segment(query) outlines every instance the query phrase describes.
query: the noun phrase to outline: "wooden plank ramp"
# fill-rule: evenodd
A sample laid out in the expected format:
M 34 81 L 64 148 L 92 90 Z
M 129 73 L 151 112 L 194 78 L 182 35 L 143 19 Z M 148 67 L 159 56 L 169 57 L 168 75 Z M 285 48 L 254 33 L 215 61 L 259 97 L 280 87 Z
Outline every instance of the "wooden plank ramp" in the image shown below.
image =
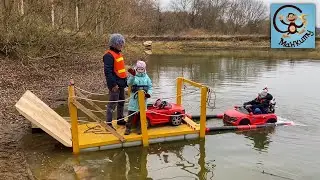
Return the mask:
M 67 147 L 72 147 L 71 126 L 68 122 L 47 105 L 36 96 L 31 91 L 27 90 L 15 105 L 15 107 L 21 115 L 22 115 L 32 123 L 43 130 L 51 136 Z
M 87 117 L 78 117 L 78 124 L 81 124 L 90 122 Z M 70 124 L 71 124 L 71 120 L 70 117 L 61 117 Z M 40 129 L 38 130 L 42 129 L 36 125 L 32 123 L 31 124 L 31 128 L 34 129 Z

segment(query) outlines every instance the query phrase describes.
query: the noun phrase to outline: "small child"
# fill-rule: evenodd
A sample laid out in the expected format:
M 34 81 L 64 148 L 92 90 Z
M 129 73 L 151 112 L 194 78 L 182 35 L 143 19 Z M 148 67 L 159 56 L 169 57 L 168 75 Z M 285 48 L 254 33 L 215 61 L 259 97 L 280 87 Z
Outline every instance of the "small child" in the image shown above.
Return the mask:
M 131 86 L 130 101 L 129 99 L 128 112 L 128 120 L 126 124 L 126 128 L 125 135 L 130 135 L 131 131 L 132 122 L 135 116 L 140 117 L 139 113 L 133 115 L 134 113 L 139 112 L 138 95 L 138 90 L 143 89 L 145 92 L 146 101 L 145 102 L 147 107 L 147 98 L 149 98 L 152 93 L 152 82 L 146 72 L 146 64 L 144 61 L 138 60 L 134 69 L 131 68 L 127 71 L 131 74 L 128 78 L 127 82 L 128 86 Z M 137 134 L 141 134 L 140 119 L 141 118 L 137 118 Z

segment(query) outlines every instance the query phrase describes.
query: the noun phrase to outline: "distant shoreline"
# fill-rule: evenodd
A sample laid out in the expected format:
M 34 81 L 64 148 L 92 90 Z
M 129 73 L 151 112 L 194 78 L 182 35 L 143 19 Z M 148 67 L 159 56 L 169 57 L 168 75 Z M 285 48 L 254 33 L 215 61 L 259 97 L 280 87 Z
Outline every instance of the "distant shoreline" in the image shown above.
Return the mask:
M 135 41 L 188 41 L 192 40 L 201 41 L 251 41 L 255 42 L 263 40 L 264 41 L 270 41 L 271 37 L 270 36 L 262 35 L 223 35 L 209 36 L 203 35 L 205 36 L 171 36 L 167 35 L 169 36 L 129 36 L 127 37 Z M 320 41 L 320 36 L 316 36 L 316 41 Z
M 287 49 L 274 49 L 270 48 L 270 36 L 248 35 L 238 35 L 232 36 L 222 35 L 220 36 L 135 36 L 129 37 L 130 40 L 142 42 L 145 41 L 152 41 L 152 54 L 157 55 L 173 54 L 174 55 L 180 54 L 191 55 L 207 55 L 219 57 L 251 58 L 268 59 L 315 59 L 320 60 L 320 36 L 316 37 L 316 48 L 314 49 L 295 48 Z M 127 47 L 130 47 L 129 43 Z

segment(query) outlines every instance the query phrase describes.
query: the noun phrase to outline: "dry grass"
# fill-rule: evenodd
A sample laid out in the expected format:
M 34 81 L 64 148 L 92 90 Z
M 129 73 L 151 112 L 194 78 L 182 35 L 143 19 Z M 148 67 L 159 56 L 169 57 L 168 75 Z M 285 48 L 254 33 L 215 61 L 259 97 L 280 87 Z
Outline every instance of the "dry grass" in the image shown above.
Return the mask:
M 207 55 L 219 57 L 226 57 L 247 58 L 258 57 L 256 58 L 277 59 L 320 59 L 320 42 L 318 39 L 317 42 L 316 49 L 299 49 L 301 50 L 293 49 L 270 49 L 270 41 L 260 41 L 258 42 L 246 40 L 247 41 L 204 41 L 200 40 L 198 41 L 192 40 L 194 41 L 157 41 L 153 42 L 153 54 L 175 54 L 198 55 Z

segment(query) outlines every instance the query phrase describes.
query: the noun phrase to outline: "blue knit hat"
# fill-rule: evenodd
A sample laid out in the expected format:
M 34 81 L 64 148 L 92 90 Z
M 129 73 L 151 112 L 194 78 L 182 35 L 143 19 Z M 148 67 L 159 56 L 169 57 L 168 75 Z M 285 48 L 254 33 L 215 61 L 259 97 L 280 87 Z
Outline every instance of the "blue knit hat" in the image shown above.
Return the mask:
M 114 33 L 116 34 L 111 34 L 109 40 L 109 46 L 114 47 L 118 46 L 119 45 L 123 45 L 125 44 L 125 40 L 123 36 L 120 34 Z

